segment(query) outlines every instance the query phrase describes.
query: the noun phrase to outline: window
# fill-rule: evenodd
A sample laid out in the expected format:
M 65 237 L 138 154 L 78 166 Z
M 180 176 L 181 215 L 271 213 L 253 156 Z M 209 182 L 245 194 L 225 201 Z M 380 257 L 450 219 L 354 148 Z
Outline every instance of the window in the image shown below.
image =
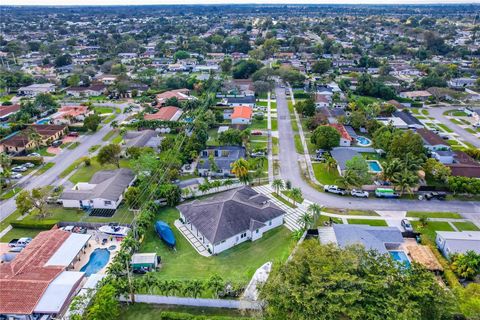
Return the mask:
M 258 234 L 259 233 L 259 229 L 256 229 L 256 233 Z
M 272 221 L 269 221 L 269 226 L 273 225 L 272 224 Z
M 104 201 L 104 205 L 111 205 L 112 203 L 112 201 Z

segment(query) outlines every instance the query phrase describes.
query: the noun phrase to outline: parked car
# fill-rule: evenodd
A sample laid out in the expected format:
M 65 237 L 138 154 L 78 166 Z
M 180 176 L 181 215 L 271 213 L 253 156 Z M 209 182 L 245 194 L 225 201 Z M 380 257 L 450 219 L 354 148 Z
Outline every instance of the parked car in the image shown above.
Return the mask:
M 326 192 L 338 194 L 342 195 L 346 195 L 347 194 L 347 190 L 343 188 L 341 188 L 335 185 L 325 185 L 324 187 L 324 191 Z
M 412 226 L 408 219 L 402 219 L 401 221 L 401 225 L 405 230 L 405 231 L 409 232 L 413 232 L 414 231 Z
M 17 242 L 19 239 L 12 239 L 8 244 L 9 247 L 15 247 Z
M 32 238 L 26 237 L 22 238 L 21 238 L 16 242 L 15 246 L 18 247 L 24 247 L 28 245 L 32 240 Z
M 351 196 L 363 198 L 367 198 L 369 197 L 369 193 L 366 191 L 354 189 L 352 189 L 350 193 L 351 195 Z
M 433 200 L 431 199 L 445 200 L 446 198 L 446 193 L 444 192 L 431 192 L 420 195 L 419 195 L 418 199 L 421 200 Z
M 22 165 L 27 168 L 32 168 L 36 166 L 32 163 L 28 162 Z
M 58 147 L 62 145 L 64 143 L 60 140 L 57 140 L 53 142 L 51 146 L 54 147 Z
M 253 135 L 262 135 L 262 132 L 260 131 L 254 131 L 250 134 Z
M 28 154 L 28 157 L 40 157 L 42 156 L 38 153 L 32 153 Z
M 62 201 L 60 200 L 56 197 L 47 197 L 46 202 L 46 203 L 51 204 L 62 204 Z
M 10 178 L 15 179 L 20 179 L 24 176 L 22 174 L 18 173 L 11 173 L 10 176 Z
M 265 153 L 261 151 L 257 151 L 259 152 L 254 152 L 250 154 L 253 158 L 265 156 Z
M 17 167 L 13 167 L 11 170 L 14 172 L 24 172 L 28 170 L 26 167 L 22 166 L 15 166 Z
M 73 137 L 78 137 L 79 135 L 79 133 L 77 132 L 70 132 L 69 131 L 68 136 Z
M 324 162 L 326 160 L 323 156 L 319 155 L 316 155 L 311 158 L 315 161 Z

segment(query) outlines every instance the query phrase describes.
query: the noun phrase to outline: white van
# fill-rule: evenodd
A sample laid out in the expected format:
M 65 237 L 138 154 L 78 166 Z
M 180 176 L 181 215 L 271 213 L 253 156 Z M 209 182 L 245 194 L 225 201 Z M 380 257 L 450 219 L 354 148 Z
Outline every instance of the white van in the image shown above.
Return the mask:
M 32 240 L 32 238 L 23 237 L 25 238 L 20 238 L 15 245 L 17 247 L 24 247 L 28 245 Z

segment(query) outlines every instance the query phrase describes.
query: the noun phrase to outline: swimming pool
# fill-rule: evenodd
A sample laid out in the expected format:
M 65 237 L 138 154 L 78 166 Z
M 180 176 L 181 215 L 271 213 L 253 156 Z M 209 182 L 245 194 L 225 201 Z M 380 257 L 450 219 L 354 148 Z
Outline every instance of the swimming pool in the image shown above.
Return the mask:
M 35 123 L 38 124 L 49 124 L 50 122 L 50 118 L 45 118 L 40 120 L 39 120 Z
M 392 258 L 393 259 L 403 265 L 407 268 L 410 268 L 411 264 L 409 259 L 405 252 L 403 251 L 389 251 L 389 253 Z
M 89 258 L 89 261 L 79 270 L 86 273 L 85 274 L 86 276 L 90 276 L 92 274 L 96 273 L 102 269 L 108 262 L 110 257 L 110 253 L 108 249 L 104 249 L 96 248 L 91 254 Z
M 369 171 L 372 173 L 379 173 L 383 171 L 383 169 L 380 164 L 377 160 L 369 160 L 365 161 L 367 162 L 369 167 Z
M 370 146 L 372 143 L 373 142 L 369 139 L 363 136 L 358 136 L 356 137 L 357 145 L 362 146 Z

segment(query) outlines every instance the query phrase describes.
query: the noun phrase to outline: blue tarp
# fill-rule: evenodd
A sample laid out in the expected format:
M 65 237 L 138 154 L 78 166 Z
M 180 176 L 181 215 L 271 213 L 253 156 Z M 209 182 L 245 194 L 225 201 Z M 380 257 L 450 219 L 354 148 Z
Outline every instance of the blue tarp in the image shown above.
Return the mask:
M 160 220 L 155 223 L 155 229 L 160 238 L 168 245 L 172 247 L 174 247 L 176 243 L 176 241 L 173 232 L 168 224 L 163 221 Z

